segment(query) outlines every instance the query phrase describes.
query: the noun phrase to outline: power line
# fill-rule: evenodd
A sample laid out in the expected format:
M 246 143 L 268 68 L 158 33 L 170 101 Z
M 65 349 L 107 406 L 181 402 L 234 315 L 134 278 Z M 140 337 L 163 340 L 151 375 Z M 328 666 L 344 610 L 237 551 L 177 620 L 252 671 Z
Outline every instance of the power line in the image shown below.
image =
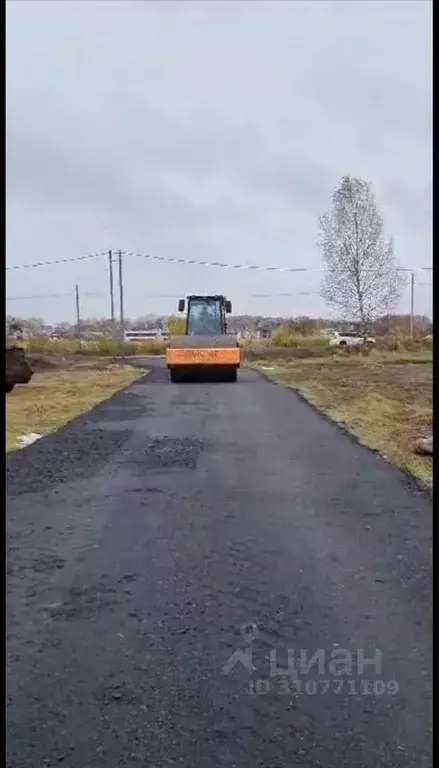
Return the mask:
M 221 262 L 212 262 L 203 260 L 187 259 L 183 259 L 171 257 L 165 257 L 148 254 L 130 252 L 126 252 L 125 256 L 134 256 L 156 261 L 179 264 L 202 266 L 211 267 L 236 269 L 269 271 L 274 272 L 319 272 L 324 271 L 320 268 L 298 267 L 297 268 L 275 267 L 260 265 L 238 264 L 233 264 Z
M 6 301 L 21 300 L 43 299 L 48 298 L 64 298 L 73 296 L 71 291 L 70 293 L 58 294 L 45 294 L 29 296 L 18 296 L 6 297 Z
M 255 293 L 244 294 L 252 298 L 265 298 L 286 297 L 303 296 L 320 295 L 320 291 L 296 291 L 292 292 Z M 27 300 L 53 298 L 61 298 L 70 297 L 74 294 L 74 290 L 68 293 L 50 294 L 43 294 L 27 296 L 14 296 L 6 297 L 6 301 L 21 300 Z M 144 300 L 159 299 L 176 299 L 180 298 L 180 294 L 142 294 Z M 107 295 L 103 293 L 83 292 L 81 295 L 96 298 L 103 298 Z M 416 282 L 416 286 L 432 286 L 432 283 L 422 282 Z
M 293 292 L 256 294 L 245 294 L 248 296 L 254 298 L 287 297 L 300 296 L 320 295 L 319 291 L 301 291 L 297 292 Z M 45 294 L 30 296 L 20 296 L 6 297 L 6 301 L 19 300 L 45 299 L 47 298 L 62 298 L 74 296 L 74 290 L 69 293 L 61 294 Z M 180 298 L 180 294 L 165 295 L 159 294 L 144 294 L 141 298 L 148 299 L 176 299 Z M 103 298 L 105 294 L 82 293 L 82 296 L 95 297 Z
M 307 267 L 291 268 L 275 267 L 260 265 L 234 264 L 219 262 L 213 262 L 198 260 L 184 259 L 132 252 L 118 251 L 125 256 L 134 256 L 161 262 L 224 268 L 241 269 L 281 272 L 318 272 L 325 271 L 321 268 L 311 268 Z M 50 261 L 44 261 L 21 265 L 14 265 L 6 267 L 6 270 L 12 270 L 27 269 L 69 263 L 106 256 L 108 257 L 108 251 L 91 254 L 85 256 L 73 257 L 66 259 L 61 259 Z
M 50 294 L 45 294 L 26 296 L 18 296 L 6 297 L 6 301 L 23 300 L 43 299 L 50 298 L 63 298 L 70 297 L 74 294 L 73 290 L 68 293 Z M 105 294 L 99 293 L 90 293 L 86 292 L 81 295 L 96 298 L 101 298 L 105 296 Z
M 300 267 L 296 268 L 280 267 L 275 267 L 260 265 L 238 264 L 234 264 L 219 262 L 212 262 L 201 260 L 196 260 L 180 259 L 133 252 L 125 252 L 125 256 L 132 256 L 141 257 L 147 259 L 170 263 L 178 263 L 190 265 L 194 265 L 225 268 L 250 270 L 254 270 L 289 273 L 308 272 L 320 273 L 325 271 L 324 267 L 317 268 L 311 267 Z M 397 267 L 398 271 L 409 272 L 427 270 L 432 270 L 432 267 L 419 267 L 415 268 L 401 267 Z
M 6 271 L 10 270 L 25 269 L 34 268 L 44 266 L 48 266 L 60 264 L 70 263 L 85 260 L 92 259 L 108 255 L 107 251 L 104 252 L 96 253 L 75 257 L 65 259 L 61 259 L 49 261 L 43 261 L 29 264 L 6 266 Z
M 222 262 L 213 262 L 202 260 L 176 258 L 133 252 L 129 252 L 121 251 L 122 255 L 139 257 L 160 262 L 211 267 L 275 272 L 288 273 L 311 272 L 319 273 L 326 270 L 322 267 L 318 268 L 314 267 L 276 267 L 263 265 L 243 264 L 233 264 Z M 30 264 L 8 266 L 5 270 L 27 269 L 68 263 L 97 258 L 104 256 L 108 257 L 108 251 L 105 251 L 97 253 L 89 254 L 82 256 L 50 261 L 42 261 Z M 419 271 L 432 271 L 433 267 L 399 267 L 398 270 L 406 272 Z

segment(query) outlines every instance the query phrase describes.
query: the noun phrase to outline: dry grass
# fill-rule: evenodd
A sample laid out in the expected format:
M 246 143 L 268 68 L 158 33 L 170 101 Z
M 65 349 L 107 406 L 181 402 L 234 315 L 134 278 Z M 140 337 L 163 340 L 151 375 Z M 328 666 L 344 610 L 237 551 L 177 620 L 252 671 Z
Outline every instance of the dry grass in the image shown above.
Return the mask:
M 282 332 L 277 332 L 271 340 L 245 341 L 241 344 L 244 358 L 248 360 L 269 359 L 284 359 L 314 357 L 330 357 L 338 352 L 329 346 L 329 339 L 320 335 L 287 334 Z M 376 338 L 376 346 L 369 354 L 375 356 L 385 355 L 402 356 L 424 355 L 428 359 L 432 359 L 432 345 L 422 340 L 388 335 Z M 367 354 L 367 350 L 362 350 L 361 354 L 358 350 L 348 348 L 344 354 L 348 355 Z
M 6 398 L 6 450 L 10 451 L 19 448 L 18 437 L 33 432 L 43 435 L 49 434 L 112 395 L 138 378 L 144 375 L 145 371 L 130 366 L 96 361 L 94 365 L 82 360 L 77 363 L 70 361 L 61 366 L 59 361 L 41 361 L 40 371 L 46 366 L 45 372 L 35 373 L 29 384 L 16 387 Z
M 62 340 L 55 341 L 43 338 L 37 338 L 22 342 L 9 341 L 12 345 L 16 343 L 26 348 L 29 354 L 35 353 L 66 356 L 75 355 L 86 355 L 92 357 L 107 357 L 165 355 L 168 342 L 153 339 L 127 343 L 103 337 L 92 341 Z M 245 359 L 258 359 L 262 357 L 286 357 L 328 356 L 333 353 L 329 347 L 328 338 L 319 334 L 307 335 L 296 333 L 287 333 L 280 328 L 270 340 L 252 341 L 242 341 L 241 345 Z M 405 336 L 389 335 L 377 338 L 377 350 L 392 352 L 418 352 L 424 349 L 431 353 L 431 345 L 421 340 L 411 340 Z
M 290 333 L 278 328 L 272 335 L 270 342 L 275 347 L 291 348 L 306 347 L 313 349 L 323 349 L 328 347 L 328 338 L 320 334 L 312 334 Z
M 166 351 L 166 342 L 152 339 L 136 342 L 122 342 L 103 337 L 94 341 L 60 340 L 56 341 L 48 339 L 37 338 L 18 343 L 19 346 L 23 346 L 29 354 L 34 353 L 56 355 L 73 355 L 78 354 L 82 355 L 104 357 L 148 355 L 164 355 Z
M 316 358 L 324 358 L 332 356 L 332 350 L 328 347 L 317 346 L 313 347 L 311 346 L 283 347 L 273 346 L 269 344 L 254 343 L 252 344 L 246 344 L 241 346 L 243 359 L 247 361 L 253 361 L 268 360 L 266 361 L 301 359 L 313 357 Z
M 373 353 L 369 357 L 344 355 L 326 359 L 311 358 L 302 360 L 278 361 L 260 361 L 249 365 L 261 370 L 268 376 L 300 392 L 308 401 L 335 421 L 344 425 L 365 445 L 378 451 L 390 461 L 414 476 L 424 485 L 432 486 L 432 457 L 418 457 L 413 450 L 413 443 L 419 436 L 432 434 L 432 354 L 424 351 L 419 353 Z

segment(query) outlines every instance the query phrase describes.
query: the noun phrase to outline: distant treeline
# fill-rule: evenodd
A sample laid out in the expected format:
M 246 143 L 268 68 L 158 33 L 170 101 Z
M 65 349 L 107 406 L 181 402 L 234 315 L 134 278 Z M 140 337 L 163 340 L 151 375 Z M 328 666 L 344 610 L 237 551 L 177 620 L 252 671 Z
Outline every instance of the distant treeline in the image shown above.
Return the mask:
M 326 329 L 355 327 L 355 325 L 339 320 L 303 316 L 297 317 L 274 317 L 258 315 L 233 315 L 228 318 L 228 332 L 260 332 L 267 336 L 281 328 L 288 333 L 297 333 L 303 335 L 318 333 Z M 66 322 L 49 325 L 41 318 L 32 317 L 26 318 L 6 316 L 6 334 L 24 334 L 37 337 L 55 335 L 62 338 L 76 338 L 78 330 L 76 325 Z M 375 320 L 371 327 L 371 331 L 378 335 L 384 335 L 392 332 L 403 335 L 408 335 L 410 328 L 410 315 L 388 315 Z M 158 329 L 165 331 L 171 316 L 163 316 L 145 315 L 145 316 L 131 319 L 127 318 L 125 322 L 125 328 L 144 330 Z M 96 334 L 111 336 L 112 330 L 111 320 L 104 318 L 85 318 L 81 320 L 80 331 L 83 336 Z M 432 334 L 432 321 L 426 316 L 416 315 L 413 319 L 414 329 L 419 333 Z

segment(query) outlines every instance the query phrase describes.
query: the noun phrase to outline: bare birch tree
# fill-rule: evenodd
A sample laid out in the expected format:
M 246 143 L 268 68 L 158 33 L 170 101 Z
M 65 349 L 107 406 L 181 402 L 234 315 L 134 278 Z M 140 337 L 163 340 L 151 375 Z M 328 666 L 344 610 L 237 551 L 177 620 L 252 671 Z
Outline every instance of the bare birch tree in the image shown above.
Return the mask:
M 320 233 L 319 242 L 325 264 L 325 276 L 321 295 L 327 303 L 337 309 L 342 316 L 360 323 L 363 331 L 367 330 L 373 320 L 394 311 L 406 282 L 405 273 L 398 271 L 392 239 L 385 240 L 384 224 L 369 183 L 360 179 L 345 176 L 333 194 L 331 209 L 320 218 Z

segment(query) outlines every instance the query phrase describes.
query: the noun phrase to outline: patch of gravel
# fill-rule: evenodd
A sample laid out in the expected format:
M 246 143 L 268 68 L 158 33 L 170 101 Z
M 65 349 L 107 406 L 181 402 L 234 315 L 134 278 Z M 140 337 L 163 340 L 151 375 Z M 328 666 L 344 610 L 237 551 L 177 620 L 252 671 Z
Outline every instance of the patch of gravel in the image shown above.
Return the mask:
M 61 483 L 91 477 L 95 474 L 99 466 L 108 460 L 110 456 L 119 451 L 130 434 L 129 430 L 118 432 L 96 429 L 89 431 L 72 424 L 63 428 L 56 433 L 42 438 L 25 449 L 9 454 L 6 459 L 6 483 L 8 496 L 13 497 L 28 493 L 31 494 L 45 491 Z
M 156 438 L 145 446 L 145 448 L 137 453 L 136 457 L 130 459 L 133 465 L 143 470 L 150 469 L 165 469 L 180 468 L 195 469 L 204 446 L 203 441 L 195 437 L 186 437 L 183 439 L 165 437 L 161 438 Z
M 112 420 L 115 414 L 119 415 L 123 413 L 125 421 L 139 417 L 140 413 L 138 398 L 129 392 L 121 391 L 108 400 L 104 400 L 52 434 L 45 436 L 22 450 L 9 453 L 6 457 L 6 480 L 7 496 L 12 497 L 46 491 L 62 483 L 92 477 L 104 463 L 121 450 L 131 433 L 130 428 L 110 431 L 101 426 L 103 422 Z

